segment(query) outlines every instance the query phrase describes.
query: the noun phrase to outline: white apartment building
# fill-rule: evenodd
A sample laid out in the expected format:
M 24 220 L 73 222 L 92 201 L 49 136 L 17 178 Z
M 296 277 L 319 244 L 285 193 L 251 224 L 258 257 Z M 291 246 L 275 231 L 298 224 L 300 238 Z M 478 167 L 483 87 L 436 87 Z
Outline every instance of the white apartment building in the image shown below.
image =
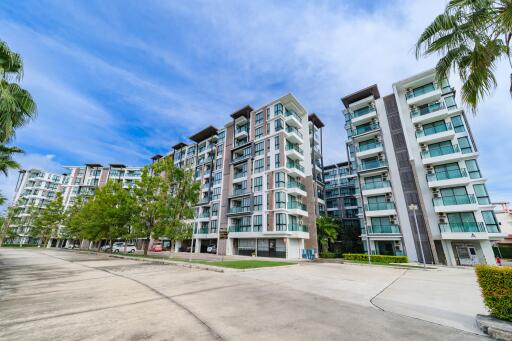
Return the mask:
M 312 146 L 318 154 L 322 151 L 314 137 L 310 138 L 310 130 L 314 135 L 315 129 L 311 128 L 306 111 L 293 95 L 288 94 L 257 109 L 247 106 L 231 114 L 231 120 L 223 127 L 218 129 L 211 126 L 190 137 L 191 143 L 181 142 L 174 146 L 171 154 L 177 166 L 194 168 L 197 181 L 201 181 L 201 197 L 196 210 L 194 234 L 195 252 L 205 252 L 208 246 L 215 245 L 219 255 L 251 255 L 287 258 L 300 258 L 304 249 L 314 249 L 317 253 L 316 228 L 315 222 L 317 206 L 323 202 L 316 192 L 318 188 L 313 176 Z
M 37 169 L 31 169 L 27 170 L 20 170 L 15 189 L 14 204 L 22 209 L 16 217 L 20 219 L 20 223 L 17 229 L 17 233 L 19 237 L 11 241 L 14 243 L 37 243 L 37 240 L 33 240 L 30 236 L 31 223 L 29 219 L 29 210 L 32 206 L 37 209 L 42 209 L 50 202 L 55 199 L 59 187 L 62 183 L 64 179 L 64 175 L 49 172 Z
M 422 260 L 420 241 L 422 246 L 426 262 L 453 265 L 472 265 L 478 263 L 495 264 L 492 243 L 503 238 L 485 184 L 485 180 L 478 165 L 478 151 L 463 110 L 455 102 L 455 91 L 446 79 L 439 88 L 434 80 L 435 70 L 429 70 L 394 84 L 392 94 L 381 98 L 376 84 L 343 98 L 347 123 L 349 156 L 356 164 L 360 183 L 364 226 L 362 236 L 371 252 L 389 254 L 406 254 L 411 261 Z M 417 233 L 413 211 L 407 209 L 411 204 L 419 206 L 416 212 L 419 234 Z

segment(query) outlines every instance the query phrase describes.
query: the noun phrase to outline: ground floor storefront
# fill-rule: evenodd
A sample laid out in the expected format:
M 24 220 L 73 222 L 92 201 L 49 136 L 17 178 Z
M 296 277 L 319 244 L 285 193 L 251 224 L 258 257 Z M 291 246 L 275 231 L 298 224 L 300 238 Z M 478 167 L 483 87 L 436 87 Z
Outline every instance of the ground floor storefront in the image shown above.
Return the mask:
M 487 240 L 444 240 L 440 241 L 436 241 L 438 245 L 441 242 L 442 250 L 437 246 L 439 261 L 450 266 L 474 266 L 478 264 L 488 264 L 495 265 L 496 263 L 491 241 Z

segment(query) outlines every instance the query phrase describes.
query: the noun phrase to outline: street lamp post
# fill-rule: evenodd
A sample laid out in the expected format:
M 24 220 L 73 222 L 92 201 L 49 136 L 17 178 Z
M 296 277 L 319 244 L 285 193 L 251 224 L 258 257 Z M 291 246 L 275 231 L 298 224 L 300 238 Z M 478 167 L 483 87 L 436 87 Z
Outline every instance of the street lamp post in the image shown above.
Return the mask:
M 418 209 L 418 205 L 414 204 L 410 204 L 408 208 L 413 212 L 414 219 L 420 247 L 420 251 L 422 256 L 423 264 L 423 268 L 426 269 L 426 264 L 424 252 L 422 244 L 421 237 L 418 224 L 416 212 Z

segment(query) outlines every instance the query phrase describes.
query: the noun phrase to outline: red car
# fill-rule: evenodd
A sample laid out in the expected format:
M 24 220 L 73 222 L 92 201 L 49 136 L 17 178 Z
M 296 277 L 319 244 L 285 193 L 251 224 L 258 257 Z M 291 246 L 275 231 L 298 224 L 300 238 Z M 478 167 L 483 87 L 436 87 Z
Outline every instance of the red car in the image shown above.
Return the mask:
M 163 251 L 162 246 L 162 244 L 153 244 L 149 249 L 149 251 L 155 252 L 159 252 Z

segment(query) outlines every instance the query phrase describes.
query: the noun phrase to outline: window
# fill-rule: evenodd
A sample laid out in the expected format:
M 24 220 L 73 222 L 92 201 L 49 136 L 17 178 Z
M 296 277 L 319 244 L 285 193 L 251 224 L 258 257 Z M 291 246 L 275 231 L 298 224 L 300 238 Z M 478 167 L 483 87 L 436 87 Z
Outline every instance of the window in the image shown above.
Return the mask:
M 217 188 L 213 188 L 212 200 L 218 200 L 220 197 L 221 191 L 221 187 L 215 187 Z
M 285 231 L 286 229 L 286 214 L 282 213 L 277 213 L 276 216 L 276 231 Z
M 264 169 L 264 159 L 257 159 L 259 160 L 254 160 L 253 165 L 254 173 L 259 173 L 263 171 Z
M 275 132 L 277 132 L 283 129 L 283 121 L 280 119 L 278 119 L 274 121 L 275 125 Z
M 263 187 L 263 177 L 260 176 L 253 179 L 253 191 L 256 192 L 262 191 Z
M 266 170 L 269 170 L 270 168 L 270 156 L 267 156 L 266 161 Z
M 379 146 L 379 141 L 375 138 L 373 138 L 359 143 L 359 151 L 364 151 L 369 150 L 375 148 Z
M 472 159 L 473 160 L 467 160 L 465 161 L 467 169 L 468 172 L 471 179 L 481 178 L 482 177 L 480 172 L 478 164 L 476 160 Z
M 253 207 L 254 211 L 262 211 L 262 195 L 255 195 L 253 201 Z
M 449 109 L 456 108 L 456 104 L 454 96 L 447 96 L 449 97 L 445 97 L 444 100 L 447 108 Z
M 260 112 L 256 113 L 255 122 L 256 120 L 255 124 L 258 125 L 263 123 L 263 112 Z
M 262 215 L 257 215 L 253 216 L 253 232 L 260 232 L 262 229 Z
M 447 164 L 439 165 L 434 166 L 435 175 L 435 179 L 438 180 L 443 180 L 455 178 L 459 178 L 463 176 L 463 174 L 459 168 L 459 165 L 456 161 L 455 163 L 451 163 Z
M 478 204 L 483 205 L 489 205 L 490 201 L 488 193 L 484 184 L 475 184 L 473 186 L 477 200 Z
M 276 188 L 280 188 L 285 186 L 285 182 L 286 176 L 284 172 L 276 172 L 274 176 L 275 176 L 275 186 Z
M 428 147 L 429 156 L 432 157 L 455 153 L 454 152 L 455 150 L 450 140 L 437 143 L 429 144 Z
M 220 132 L 219 131 L 218 136 L 217 134 L 219 140 L 223 140 L 225 136 L 225 132 L 224 130 Z
M 447 216 L 449 224 L 450 231 L 455 232 L 478 232 L 478 225 L 475 218 L 473 212 L 463 212 L 459 213 L 448 213 Z
M 264 153 L 264 142 L 260 142 L 255 144 L 255 156 L 263 155 Z
M 458 116 L 453 116 L 451 119 L 453 127 L 455 132 L 464 132 L 465 130 L 464 126 L 463 121 L 460 115 L 456 115 Z
M 275 155 L 275 168 L 279 168 L 281 166 L 280 161 L 280 155 L 281 154 L 277 153 Z
M 490 211 L 481 211 L 483 218 L 488 233 L 500 233 L 500 231 L 497 220 L 495 216 L 495 214 L 492 210 Z
M 217 220 L 212 220 L 211 223 L 210 233 L 216 233 L 217 231 Z
M 453 205 L 470 204 L 472 199 L 467 195 L 467 191 L 465 187 L 456 187 L 452 188 L 441 188 L 441 198 L 443 205 Z
M 259 138 L 263 137 L 263 127 L 259 127 L 255 129 L 255 139 L 259 139 Z
M 278 103 L 274 105 L 274 112 L 275 116 L 282 115 L 283 113 L 283 105 L 280 103 Z
M 275 192 L 275 207 L 278 208 L 286 208 L 286 196 L 284 192 L 278 192 Z
M 448 128 L 444 120 L 439 120 L 441 121 L 438 121 L 426 124 L 423 125 L 423 133 L 426 135 L 430 135 L 442 132 L 447 131 Z
M 460 137 L 462 138 L 458 138 L 459 147 L 462 153 L 470 153 L 472 152 L 472 148 L 468 138 L 466 137 Z
M 217 147 L 217 155 L 218 157 L 222 156 L 223 152 L 223 144 L 219 144 Z
M 215 203 L 216 204 L 212 204 L 211 209 L 211 215 L 214 216 L 218 216 L 218 210 L 219 204 Z
M 275 150 L 279 150 L 280 146 L 280 140 L 279 136 L 275 136 L 274 140 L 274 144 Z
M 220 184 L 221 182 L 222 177 L 222 173 L 220 172 L 218 172 L 214 174 L 214 179 L 213 184 L 216 185 Z

